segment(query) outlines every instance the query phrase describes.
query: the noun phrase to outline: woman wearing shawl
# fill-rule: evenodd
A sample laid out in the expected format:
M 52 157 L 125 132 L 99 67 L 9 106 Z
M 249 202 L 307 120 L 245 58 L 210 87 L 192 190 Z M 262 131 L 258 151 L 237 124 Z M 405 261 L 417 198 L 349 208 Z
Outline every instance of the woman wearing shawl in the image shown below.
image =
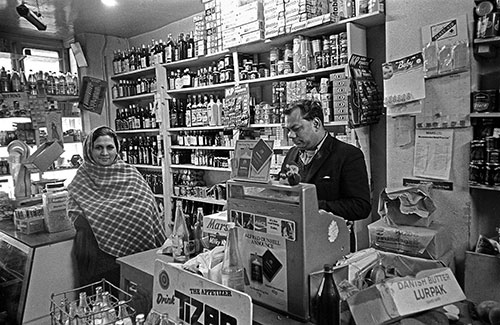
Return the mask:
M 119 159 L 119 141 L 113 130 L 105 126 L 101 126 L 91 131 L 84 141 L 84 160 L 68 188 L 69 195 L 68 210 L 70 216 L 74 222 L 76 232 L 74 253 L 76 257 L 79 274 L 79 285 L 83 286 L 100 280 L 104 278 L 119 287 L 119 265 L 115 262 L 116 258 L 155 248 L 161 246 L 166 238 L 164 228 L 161 222 L 154 197 L 149 187 L 139 172 L 132 166 Z

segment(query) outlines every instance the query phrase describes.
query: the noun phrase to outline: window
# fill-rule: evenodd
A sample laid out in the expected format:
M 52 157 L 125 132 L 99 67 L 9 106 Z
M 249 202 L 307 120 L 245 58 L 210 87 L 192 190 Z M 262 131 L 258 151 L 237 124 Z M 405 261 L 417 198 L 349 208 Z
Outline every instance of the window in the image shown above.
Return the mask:
M 34 73 L 40 71 L 47 72 L 51 71 L 56 72 L 62 71 L 61 70 L 59 51 L 37 49 L 31 48 L 23 48 L 23 54 L 27 56 L 24 60 L 24 70 L 27 75 L 30 70 Z
M 2 52 L 0 52 L 0 68 L 3 67 L 4 67 L 6 71 L 11 70 L 12 70 L 12 59 L 10 53 Z

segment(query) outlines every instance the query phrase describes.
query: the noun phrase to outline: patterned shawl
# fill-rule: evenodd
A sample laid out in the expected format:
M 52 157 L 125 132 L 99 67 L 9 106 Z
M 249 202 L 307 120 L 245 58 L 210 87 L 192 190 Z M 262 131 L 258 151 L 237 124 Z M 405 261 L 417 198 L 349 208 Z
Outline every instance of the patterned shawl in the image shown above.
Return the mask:
M 96 165 L 91 158 L 92 139 L 93 131 L 85 139 L 84 148 L 84 162 L 80 167 L 68 188 L 69 193 L 68 212 L 73 216 L 83 215 L 88 221 L 94 233 L 96 239 L 101 250 L 115 257 L 121 257 L 161 246 L 166 239 L 165 231 L 161 222 L 154 197 L 148 185 L 136 168 L 124 162 L 118 156 L 113 165 L 107 166 Z

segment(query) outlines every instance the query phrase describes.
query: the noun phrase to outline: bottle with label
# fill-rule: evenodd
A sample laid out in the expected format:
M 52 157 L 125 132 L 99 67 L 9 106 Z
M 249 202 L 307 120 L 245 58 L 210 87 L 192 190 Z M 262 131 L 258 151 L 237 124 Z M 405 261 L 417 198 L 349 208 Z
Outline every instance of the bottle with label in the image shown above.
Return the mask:
M 203 228 L 203 222 L 204 214 L 202 206 L 197 208 L 196 219 L 194 225 L 195 248 L 197 254 L 201 253 L 203 250 L 202 238 Z
M 178 200 L 176 203 L 176 208 L 175 215 L 174 226 L 172 234 L 172 251 L 174 262 L 181 263 L 186 262 L 189 258 L 189 253 L 187 252 L 189 240 L 189 230 L 187 226 L 183 210 L 182 209 L 182 201 Z
M 238 246 L 237 229 L 233 221 L 227 224 L 229 228 L 228 232 L 228 236 L 225 249 L 223 261 L 222 260 L 221 274 L 222 284 L 236 290 L 243 292 L 245 284 L 244 279 L 244 268 L 242 259 L 239 250 Z
M 321 325 L 341 325 L 340 314 L 340 299 L 338 291 L 333 278 L 333 269 L 331 264 L 325 264 L 323 278 L 320 284 L 317 294 L 315 298 L 317 314 L 316 324 Z

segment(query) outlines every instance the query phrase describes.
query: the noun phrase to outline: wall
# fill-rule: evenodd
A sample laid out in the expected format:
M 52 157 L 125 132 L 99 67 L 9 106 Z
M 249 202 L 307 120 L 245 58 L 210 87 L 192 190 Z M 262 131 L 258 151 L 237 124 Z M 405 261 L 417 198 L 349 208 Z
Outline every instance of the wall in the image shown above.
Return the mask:
M 421 38 L 421 27 L 440 22 L 463 15 L 468 15 L 469 35 L 472 30 L 471 14 L 474 6 L 473 1 L 437 1 L 423 0 L 419 1 L 403 0 L 387 0 L 386 5 L 387 12 L 386 23 L 386 51 L 387 61 L 396 60 L 421 51 L 423 46 Z M 436 221 L 445 225 L 451 235 L 457 264 L 456 274 L 459 282 L 463 282 L 465 250 L 470 249 L 471 236 L 474 220 L 471 214 L 471 198 L 468 188 L 468 170 L 469 144 L 472 134 L 472 128 L 454 129 L 453 156 L 451 178 L 454 187 L 453 191 L 434 190 L 434 199 L 438 209 L 435 213 Z M 441 109 L 456 110 L 469 110 L 469 96 L 471 88 L 470 76 L 475 70 L 476 65 L 472 64 L 472 70 L 461 75 L 448 78 L 438 78 L 426 81 L 426 97 L 423 112 L 435 106 Z M 402 177 L 411 177 L 413 169 L 414 144 L 403 148 L 395 146 L 395 132 L 396 118 L 387 118 L 387 183 L 389 187 L 402 186 Z
M 87 76 L 107 81 L 109 90 L 113 84 L 110 78 L 113 73 L 113 67 L 112 63 L 113 57 L 113 51 L 120 49 L 125 49 L 129 46 L 127 40 L 117 37 L 97 34 L 86 33 L 75 36 L 75 40 L 81 44 L 83 51 L 88 63 L 88 67 L 79 68 L 80 78 Z M 115 117 L 116 116 L 114 107 L 111 103 L 110 92 L 108 92 L 106 98 L 104 106 L 101 114 L 86 111 L 82 111 L 82 115 L 84 131 L 86 134 L 92 129 L 98 126 L 103 125 L 113 126 Z
M 141 47 L 143 43 L 146 45 L 151 44 L 151 40 L 155 40 L 157 41 L 161 39 L 165 42 L 167 39 L 168 34 L 172 34 L 173 38 L 177 39 L 179 33 L 189 33 L 190 31 L 194 31 L 194 24 L 193 19 L 195 15 L 193 15 L 162 27 L 156 30 L 139 35 L 129 38 L 130 46 Z

